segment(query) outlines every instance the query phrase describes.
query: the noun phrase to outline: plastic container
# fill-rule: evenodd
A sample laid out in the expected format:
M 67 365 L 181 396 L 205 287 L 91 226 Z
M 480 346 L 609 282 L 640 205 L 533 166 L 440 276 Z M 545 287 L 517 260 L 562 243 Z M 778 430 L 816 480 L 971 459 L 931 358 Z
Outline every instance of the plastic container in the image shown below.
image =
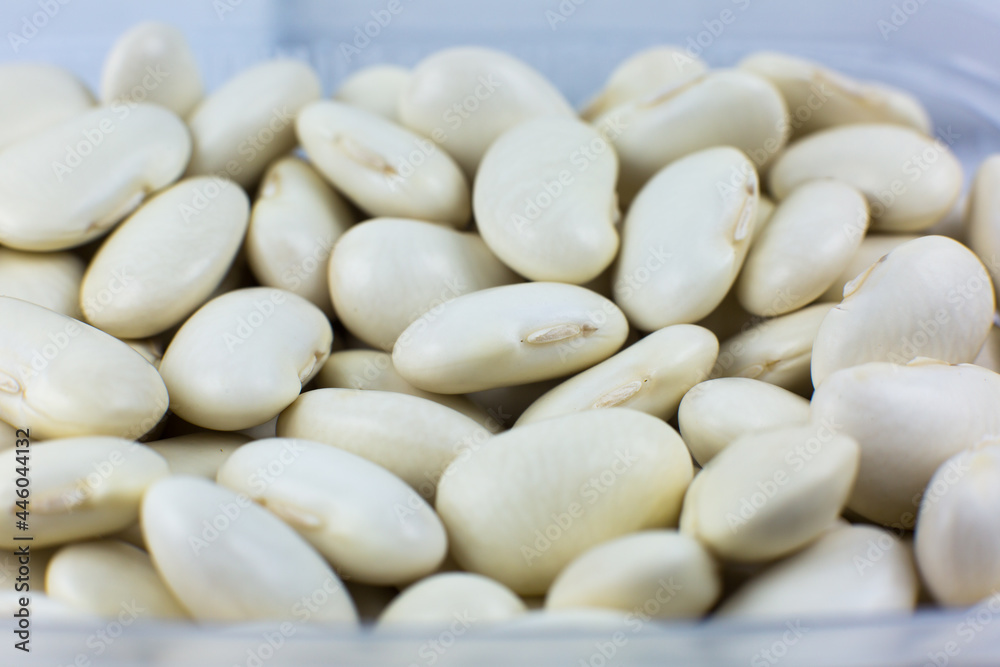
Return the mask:
M 75 70 L 96 89 L 102 60 L 115 36 L 142 19 L 170 20 L 185 31 L 198 52 L 209 89 L 249 63 L 280 53 L 309 59 L 321 74 L 328 94 L 349 71 L 381 61 L 410 65 L 435 49 L 458 44 L 483 44 L 509 51 L 545 72 L 577 105 L 596 92 L 610 71 L 630 53 L 659 42 L 687 46 L 714 66 L 730 65 L 749 52 L 766 48 L 806 56 L 859 77 L 891 82 L 916 94 L 930 109 L 938 134 L 953 137 L 952 148 L 965 164 L 967 180 L 982 157 L 1000 150 L 1000 4 L 991 0 L 719 0 L 700 2 L 649 0 L 507 0 L 502 3 L 464 3 L 459 0 L 397 0 L 402 10 L 383 25 L 389 0 L 357 2 L 314 0 L 212 0 L 163 2 L 20 0 L 3 3 L 0 15 L 10 49 L 0 48 L 0 60 L 47 60 Z M 640 623 L 612 627 L 447 631 L 428 637 L 414 633 L 356 633 L 305 626 L 197 627 L 150 622 L 88 621 L 46 618 L 40 609 L 33 620 L 30 655 L 15 651 L 9 630 L 0 652 L 4 665 L 268 665 L 429 665 L 563 665 L 601 667 L 608 665 L 878 665 L 1000 665 L 1000 600 L 998 596 L 966 611 L 921 610 L 913 617 L 846 619 L 778 619 L 773 622 Z M 24 44 L 10 38 L 30 31 L 25 21 L 38 28 Z M 44 8 L 58 7 L 39 26 Z M 353 40 L 368 29 L 368 42 Z M 32 587 L 42 588 L 36 571 Z

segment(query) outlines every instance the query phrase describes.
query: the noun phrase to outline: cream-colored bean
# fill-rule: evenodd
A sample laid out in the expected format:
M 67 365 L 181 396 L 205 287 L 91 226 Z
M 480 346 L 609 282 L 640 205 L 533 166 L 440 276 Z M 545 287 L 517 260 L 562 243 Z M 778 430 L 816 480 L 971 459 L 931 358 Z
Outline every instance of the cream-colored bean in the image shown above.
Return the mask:
M 911 127 L 928 135 L 932 129 L 930 117 L 920 101 L 905 91 L 883 84 L 853 79 L 844 74 L 808 60 L 781 53 L 762 51 L 747 56 L 738 65 L 741 69 L 752 72 L 768 79 L 781 91 L 790 112 L 790 121 L 795 137 L 835 126 L 858 123 L 893 123 Z
M 68 252 L 36 253 L 18 251 L 0 247 L 0 296 L 14 297 L 41 306 L 70 317 L 81 319 L 79 300 L 80 288 L 85 268 L 84 262 L 74 254 Z
M 508 620 L 524 614 L 527 610 L 521 599 L 508 588 L 487 577 L 471 573 L 456 572 L 435 575 L 424 579 L 405 589 L 385 610 L 378 620 L 379 625 L 386 629 L 403 624 L 439 625 L 452 623 L 458 615 L 473 619 L 475 623 L 495 623 Z
M 600 92 L 586 104 L 580 114 L 585 120 L 593 120 L 608 111 L 623 104 L 654 95 L 659 91 L 689 77 L 702 74 L 708 70 L 708 66 L 702 59 L 679 47 L 665 45 L 651 47 L 638 52 L 621 62 L 609 76 Z
M 422 221 L 386 218 L 366 221 L 348 230 L 333 249 L 328 269 L 329 287 L 335 311 L 347 329 L 370 345 L 388 351 L 406 328 L 427 312 L 439 312 L 445 302 L 465 294 L 518 281 L 518 276 L 499 261 L 476 233 L 457 231 Z
M 961 165 L 944 141 L 930 138 L 911 128 L 888 124 L 852 124 L 829 129 L 813 134 L 790 145 L 770 168 L 768 179 L 771 193 L 781 200 L 802 183 L 822 178 L 835 178 L 853 186 L 866 195 L 869 202 L 873 232 L 912 232 L 928 228 L 947 214 L 960 194 L 963 179 Z
M 506 53 L 482 47 L 459 47 L 440 50 L 427 57 L 416 65 L 399 101 L 399 115 L 404 125 L 444 146 L 470 177 L 474 173 L 486 149 L 500 134 L 520 121 L 537 116 L 552 115 L 574 116 L 575 112 L 560 92 L 538 72 L 522 61 Z
M 916 553 L 919 569 L 935 600 L 946 606 L 970 606 L 993 595 L 1000 584 L 1000 536 L 996 529 L 1000 502 L 1000 433 L 989 444 L 960 452 L 943 463 L 934 474 L 924 493 L 916 525 Z
M 183 122 L 171 112 L 159 106 L 118 104 L 85 113 L 11 145 L 0 153 L 0 243 L 18 249 L 36 251 L 58 250 L 81 245 L 102 235 L 137 207 L 149 194 L 171 183 L 182 173 L 191 153 L 191 141 Z
M 381 116 L 399 124 L 399 100 L 410 79 L 410 70 L 396 65 L 373 65 L 360 69 L 342 81 L 333 96 L 334 100 L 343 102 Z
M 726 377 L 706 381 L 697 385 L 683 397 L 678 410 L 678 422 L 681 435 L 695 460 L 703 467 L 720 452 L 745 434 L 807 424 L 810 419 L 810 405 L 808 400 L 774 384 L 743 377 Z
M 559 377 L 585 369 L 615 354 L 629 333 L 625 316 L 614 303 L 581 287 L 559 283 L 536 282 L 497 287 L 461 296 L 427 312 L 409 326 L 398 338 L 393 349 L 393 363 L 399 374 L 416 387 L 440 393 L 462 393 Z
M 39 548 L 113 533 L 130 525 L 138 518 L 140 500 L 147 487 L 168 474 L 167 462 L 152 450 L 131 440 L 111 437 L 88 437 L 51 440 L 30 445 L 30 515 L 29 522 L 32 548 Z M 0 463 L 11 472 L 0 477 L 0 497 L 4 498 L 1 524 L 5 532 L 0 537 L 0 547 L 12 550 L 23 544 L 13 538 L 24 533 L 15 529 L 18 507 L 14 472 L 18 465 L 16 448 L 0 452 Z
M 10 145 L 84 113 L 93 106 L 94 100 L 90 92 L 82 82 L 70 72 L 48 64 L 19 62 L 0 64 L 0 89 L 7 91 L 0 101 L 0 151 Z
M 706 316 L 720 304 L 736 279 L 749 247 L 755 221 L 759 187 L 754 166 L 741 151 L 726 146 L 701 151 L 678 160 L 658 173 L 645 186 L 631 207 L 624 223 L 622 247 L 614 278 L 615 301 L 625 312 L 634 326 L 648 332 L 673 324 L 695 322 Z
M 309 164 L 297 158 L 289 157 L 280 160 L 271 165 L 265 175 L 254 204 L 246 239 L 246 253 L 250 268 L 261 285 L 286 289 L 308 300 L 329 315 L 333 312 L 326 271 L 335 241 L 354 223 L 354 215 L 347 203 L 322 178 Z
M 189 176 L 212 175 L 230 178 L 246 188 L 255 185 L 271 162 L 294 148 L 296 144 L 294 122 L 303 108 L 321 97 L 321 84 L 314 70 L 306 63 L 285 59 L 278 59 L 256 65 L 243 71 L 202 100 L 189 115 L 188 121 L 194 141 L 194 151 L 187 172 Z
M 319 442 L 284 438 L 258 440 L 242 447 L 223 464 L 218 473 L 219 484 L 250 497 L 280 518 L 317 549 L 344 577 L 367 584 L 400 585 L 419 579 L 434 572 L 444 559 L 447 549 L 447 538 L 442 523 L 430 506 L 400 478 L 368 460 Z
M 21 300 L 0 296 L 0 369 L 0 420 L 31 430 L 33 438 L 52 438 L 102 434 L 137 438 L 154 428 L 168 408 L 168 392 L 157 370 L 126 344 L 99 330 L 47 309 Z
M 820 180 L 806 183 L 798 187 L 779 204 L 769 221 L 767 229 L 753 242 L 736 285 L 737 294 L 742 306 L 754 315 L 769 316 L 785 314 L 802 308 L 821 296 L 856 254 L 868 227 L 868 207 L 864 196 L 851 186 L 835 180 Z
M 242 434 L 204 431 L 200 433 L 195 433 L 158 440 L 147 443 L 148 447 L 161 455 L 167 462 L 172 475 L 190 475 L 215 480 L 220 467 L 236 451 L 243 445 L 250 442 L 250 438 Z
M 337 574 L 307 542 L 278 518 L 243 496 L 198 477 L 174 476 L 154 484 L 144 496 L 141 509 L 143 533 L 155 567 L 173 594 L 191 616 L 202 621 L 301 621 L 306 610 L 302 600 L 322 599 L 323 603 L 310 603 L 307 619 L 319 623 L 356 623 L 357 617 L 353 604 Z
M 995 372 L 1000 373 L 1000 329 L 995 318 L 994 325 L 990 329 L 987 339 L 972 363 Z
M 812 544 L 753 578 L 722 604 L 717 613 L 720 618 L 855 618 L 864 615 L 906 614 L 914 611 L 919 589 L 919 582 L 914 566 L 911 545 L 890 532 L 866 524 L 833 527 Z
M 812 359 L 812 381 L 817 387 L 832 373 L 840 369 L 873 361 L 904 363 L 916 357 L 929 357 L 953 363 L 971 362 L 980 350 L 992 325 L 995 303 L 992 283 L 983 265 L 972 251 L 955 241 L 942 236 L 927 236 L 905 243 L 890 252 L 844 287 L 844 300 L 829 312 L 816 333 Z
M 612 109 L 595 121 L 613 142 L 620 158 L 619 194 L 623 202 L 630 202 L 644 185 L 665 166 L 687 155 L 716 146 L 730 146 L 746 153 L 758 167 L 764 166 L 784 145 L 788 136 L 787 109 L 779 91 L 767 79 L 739 70 L 721 70 L 683 79 L 651 96 Z M 730 181 L 728 172 L 721 180 L 725 184 Z
M 587 411 L 527 425 L 496 436 L 489 444 L 452 463 L 442 476 L 436 507 L 449 533 L 452 554 L 462 568 L 490 576 L 523 595 L 543 594 L 560 571 L 578 555 L 601 542 L 642 529 L 668 526 L 677 522 L 682 497 L 693 473 L 689 454 L 677 433 L 662 420 L 634 410 L 612 408 Z
M 376 114 L 340 102 L 318 101 L 306 106 L 296 119 L 296 132 L 304 150 L 319 172 L 342 193 L 371 216 L 403 216 L 443 223 L 459 228 L 466 227 L 471 213 L 470 185 L 458 164 L 434 142 Z
M 359 349 L 342 351 L 333 353 L 323 366 L 316 378 L 315 383 L 316 388 L 339 388 L 393 392 L 410 395 L 433 401 L 458 412 L 475 421 L 491 432 L 498 432 L 502 428 L 498 421 L 466 396 L 441 394 L 425 391 L 412 385 L 400 376 L 393 366 L 391 355 L 385 352 Z
M 969 245 L 975 251 L 989 271 L 995 285 L 1000 285 L 1000 155 L 993 155 L 982 162 L 976 173 L 970 193 L 965 225 L 968 231 Z
M 492 434 L 476 422 L 455 411 L 428 400 L 404 394 L 380 391 L 341 389 L 318 389 L 304 393 L 278 417 L 277 432 L 278 437 L 296 438 L 322 442 L 362 457 L 385 468 L 408 483 L 429 501 L 434 498 L 440 476 L 451 461 L 460 456 L 464 458 L 490 440 Z
M 691 537 L 669 530 L 639 532 L 605 542 L 583 553 L 562 570 L 549 589 L 545 603 L 546 609 L 585 608 L 608 608 L 629 612 L 640 608 L 651 618 L 663 619 L 696 618 L 706 613 L 718 599 L 722 586 L 716 563 L 706 549 Z M 643 607 L 651 599 L 658 603 L 652 612 Z
M 182 117 L 187 116 L 202 98 L 203 88 L 200 71 L 193 53 L 182 32 L 168 24 L 148 21 L 135 25 L 118 38 L 105 60 L 101 76 L 101 99 L 104 104 L 126 101 L 155 103 L 165 107 Z
M 829 288 L 819 297 L 818 301 L 839 303 L 843 298 L 844 287 L 873 264 L 898 246 L 915 239 L 920 236 L 908 234 L 870 234 L 865 236 L 855 253 L 839 276 Z
M 287 291 L 268 288 L 247 288 L 228 293 L 209 302 L 189 318 L 173 338 L 160 364 L 160 372 L 170 393 L 172 411 L 190 423 L 206 428 L 232 431 L 257 425 L 274 418 L 300 394 L 302 387 L 314 377 L 329 355 L 333 334 L 326 316 L 309 302 Z
M 80 300 L 83 313 L 89 323 L 119 338 L 144 338 L 158 334 L 182 322 L 206 300 L 223 279 L 241 246 L 248 225 L 249 201 L 243 189 L 228 180 L 202 177 L 183 180 L 153 197 L 112 232 L 92 259 L 82 282 Z
M 788 555 L 815 540 L 840 514 L 849 496 L 858 470 L 859 448 L 854 439 L 821 426 L 807 425 L 783 428 L 744 435 L 716 455 L 694 479 L 685 497 L 680 523 L 681 531 L 695 537 L 720 557 L 735 562 L 764 562 Z
M 473 202 L 478 231 L 494 253 L 509 266 L 530 280 L 585 283 L 597 277 L 609 266 L 617 254 L 619 241 L 615 225 L 619 217 L 615 187 L 617 176 L 617 158 L 614 151 L 593 127 L 564 116 L 551 116 L 527 120 L 504 132 L 487 150 L 476 174 Z
M 535 401 L 518 419 L 517 426 L 583 410 L 615 407 L 624 407 L 648 413 L 665 420 L 672 418 L 686 392 L 707 377 L 717 357 L 718 341 L 712 333 L 698 326 L 685 324 L 666 327 L 653 333 L 591 368 L 567 380 Z
M 1000 397 L 1000 375 L 970 364 L 952 366 L 942 362 L 921 359 L 904 366 L 882 362 L 860 365 L 834 373 L 817 389 L 812 402 L 812 419 L 853 437 L 861 446 L 861 459 L 858 477 L 848 507 L 865 518 L 892 527 L 912 528 L 920 497 L 935 471 L 946 459 L 964 449 L 1000 436 L 1000 413 L 996 410 Z
M 106 618 L 118 618 L 126 605 L 145 618 L 182 619 L 188 616 L 160 578 L 148 555 L 139 548 L 117 540 L 100 540 L 69 545 L 56 552 L 45 572 L 45 591 L 52 599 L 61 601 L 78 610 Z
M 728 377 L 743 377 L 764 381 L 807 396 L 811 393 L 810 369 L 816 335 L 834 304 L 819 303 L 776 318 L 762 320 L 723 342 L 720 346 L 718 360 L 712 374 L 713 378 Z

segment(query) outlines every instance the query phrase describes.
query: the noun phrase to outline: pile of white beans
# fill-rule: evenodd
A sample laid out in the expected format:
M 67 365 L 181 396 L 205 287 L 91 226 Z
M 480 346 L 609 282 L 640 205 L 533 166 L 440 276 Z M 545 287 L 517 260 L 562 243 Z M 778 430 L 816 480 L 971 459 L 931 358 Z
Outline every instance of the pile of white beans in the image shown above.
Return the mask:
M 966 202 L 961 165 L 914 96 L 886 85 L 855 80 L 803 59 L 775 53 L 754 53 L 729 69 L 712 70 L 677 47 L 645 49 L 621 64 L 581 113 L 540 73 L 507 54 L 483 48 L 453 48 L 430 55 L 412 67 L 362 68 L 325 100 L 317 74 L 303 61 L 279 60 L 255 65 L 207 95 L 190 46 L 172 27 L 147 22 L 125 33 L 107 55 L 98 100 L 71 73 L 46 65 L 0 65 L 0 454 L 0 548 L 18 549 L 15 429 L 29 430 L 33 603 L 52 615 L 112 617 L 134 602 L 146 618 L 196 622 L 422 623 L 445 628 L 461 617 L 490 628 L 727 617 L 815 618 L 913 612 L 917 605 L 970 606 L 1000 590 L 1000 343 L 993 283 L 1000 279 L 1000 155 L 981 164 Z M 19 567 L 9 552 L 0 556 L 7 576 Z M 22 595 L 4 590 L 4 609 Z

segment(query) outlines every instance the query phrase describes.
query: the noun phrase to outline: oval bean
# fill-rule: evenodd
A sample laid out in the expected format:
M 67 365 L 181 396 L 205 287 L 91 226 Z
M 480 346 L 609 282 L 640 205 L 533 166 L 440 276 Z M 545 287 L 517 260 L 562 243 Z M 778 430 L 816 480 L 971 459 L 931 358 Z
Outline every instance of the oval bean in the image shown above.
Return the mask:
M 559 283 L 536 282 L 491 288 L 459 297 L 427 312 L 401 333 L 393 348 L 393 363 L 400 375 L 419 388 L 440 393 L 462 393 L 559 377 L 584 369 L 612 355 L 623 343 L 629 331 L 625 317 L 614 303 L 581 287 Z

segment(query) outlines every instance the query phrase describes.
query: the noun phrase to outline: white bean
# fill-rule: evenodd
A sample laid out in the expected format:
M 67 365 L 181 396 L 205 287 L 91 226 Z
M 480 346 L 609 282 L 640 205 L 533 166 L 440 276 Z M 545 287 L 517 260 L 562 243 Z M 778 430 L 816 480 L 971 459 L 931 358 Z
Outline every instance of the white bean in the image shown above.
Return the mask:
M 756 576 L 725 601 L 717 612 L 719 618 L 856 618 L 866 615 L 883 615 L 909 613 L 914 610 L 919 590 L 919 581 L 913 563 L 912 546 L 890 532 L 867 525 L 834 526 L 812 544 Z
M 518 419 L 517 426 L 583 410 L 616 407 L 624 407 L 645 412 L 666 420 L 673 417 L 682 398 L 688 390 L 707 377 L 717 357 L 718 341 L 712 333 L 698 326 L 685 324 L 666 327 L 653 333 L 591 368 L 565 381 L 536 400 Z
M 805 424 L 810 421 L 810 405 L 808 400 L 774 384 L 743 377 L 726 377 L 706 381 L 697 385 L 684 395 L 678 410 L 678 422 L 681 435 L 696 461 L 703 467 L 721 451 L 745 434 Z
M 410 79 L 410 70 L 396 65 L 374 65 L 361 68 L 341 82 L 333 96 L 334 100 L 347 103 L 383 117 L 399 124 L 399 100 Z
M 585 283 L 595 278 L 609 266 L 617 254 L 619 242 L 615 224 L 619 217 L 615 187 L 617 176 L 617 157 L 608 142 L 591 126 L 563 116 L 551 116 L 527 120 L 506 131 L 492 143 L 483 158 L 476 175 L 473 200 L 477 229 L 492 251 L 510 267 L 531 280 Z
M 142 618 L 183 619 L 189 617 L 160 578 L 148 555 L 139 548 L 117 540 L 101 540 L 69 545 L 56 552 L 45 572 L 45 591 L 52 599 L 61 601 L 80 611 L 107 618 L 117 618 L 125 611 L 136 613 Z
M 744 154 L 732 148 L 722 147 L 701 151 L 678 160 L 655 175 L 641 191 L 629 211 L 624 224 L 622 248 L 614 276 L 615 300 L 638 328 L 651 332 L 672 324 L 696 322 L 706 316 L 720 304 L 736 279 L 749 247 L 754 225 L 759 191 L 756 170 Z
M 153 22 L 145 22 L 132 27 L 118 38 L 105 60 L 101 77 L 101 98 L 104 105 L 119 101 L 149 102 L 163 106 L 182 117 L 187 116 L 201 99 L 203 92 L 201 76 L 196 59 L 182 32 L 168 24 Z
M 440 393 L 462 393 L 559 377 L 582 370 L 612 355 L 623 343 L 629 330 L 625 317 L 614 303 L 581 287 L 559 283 L 536 282 L 497 287 L 461 296 L 428 311 L 401 333 L 393 348 L 393 364 L 401 376 L 419 388 Z
M 985 341 L 992 324 L 995 305 L 993 288 L 989 275 L 975 254 L 956 241 L 940 236 L 927 236 L 908 242 L 896 248 L 872 265 L 844 288 L 844 299 L 824 319 L 815 336 L 811 369 L 813 384 L 818 387 L 829 375 L 837 370 L 872 361 L 906 362 L 916 357 L 929 357 L 953 363 L 971 362 Z
M 709 68 L 704 61 L 679 47 L 665 45 L 648 48 L 638 52 L 621 62 L 609 76 L 600 92 L 586 104 L 580 114 L 585 120 L 593 120 L 608 111 L 625 103 L 655 95 L 658 91 L 686 78 L 704 73 Z
M 0 151 L 14 143 L 84 113 L 94 105 L 93 96 L 83 83 L 70 72 L 47 64 L 18 62 L 0 64 L 0 89 L 7 91 L 0 101 Z
M 85 264 L 79 257 L 69 252 L 33 253 L 0 248 L 0 296 L 14 297 L 49 309 L 64 315 L 78 319 L 82 318 L 79 301 L 80 289 L 84 274 Z
M 0 243 L 21 250 L 48 251 L 75 247 L 101 236 L 132 211 L 151 193 L 171 183 L 180 176 L 191 154 L 191 141 L 184 123 L 173 113 L 159 106 L 117 104 L 87 112 L 13 144 L 0 153 Z
M 502 584 L 480 575 L 462 572 L 440 574 L 428 577 L 404 590 L 385 610 L 379 618 L 378 623 L 384 629 L 402 624 L 441 625 L 451 624 L 457 619 L 477 624 L 490 624 L 508 620 L 524 614 L 527 610 L 524 604 L 516 594 Z
M 426 499 L 433 500 L 441 473 L 457 457 L 467 458 L 471 452 L 487 444 L 492 434 L 476 422 L 457 412 L 429 400 L 403 394 L 379 391 L 340 389 L 318 389 L 304 393 L 280 415 L 276 432 L 279 437 L 306 439 L 325 443 L 362 457 L 385 468 L 408 483 Z
M 747 154 L 758 168 L 766 165 L 784 145 L 789 133 L 786 105 L 779 91 L 767 79 L 739 70 L 720 70 L 685 78 L 651 95 L 612 109 L 593 122 L 605 129 L 614 142 L 620 159 L 619 194 L 623 202 L 630 202 L 647 181 L 663 167 L 689 154 L 718 146 L 730 146 Z
M 432 141 L 376 114 L 340 102 L 318 101 L 305 107 L 296 119 L 296 131 L 303 148 L 320 173 L 341 192 L 371 216 L 403 216 L 444 223 L 461 229 L 467 224 L 471 211 L 469 183 L 456 162 Z
M 228 458 L 218 472 L 218 483 L 246 495 L 280 518 L 311 544 L 346 578 L 369 584 L 388 585 L 404 584 L 431 574 L 443 561 L 447 548 L 447 538 L 442 524 L 432 508 L 403 481 L 383 468 L 360 457 L 322 443 L 296 439 L 274 438 L 258 440 L 242 447 Z
M 716 564 L 710 553 L 692 537 L 668 530 L 653 530 L 638 532 L 605 542 L 581 554 L 561 571 L 548 591 L 545 603 L 546 610 L 573 608 L 603 608 L 642 613 L 644 617 L 660 619 L 697 618 L 706 613 L 720 596 L 722 585 Z
M 247 228 L 250 203 L 242 188 L 227 180 L 202 177 L 183 180 L 160 193 L 139 208 L 107 238 L 91 261 L 83 280 L 80 292 L 81 308 L 89 323 L 119 338 L 144 338 L 158 334 L 180 323 L 203 303 L 221 282 L 239 250 Z
M 959 195 L 962 184 L 962 167 L 944 140 L 930 138 L 911 128 L 888 124 L 852 124 L 829 129 L 813 134 L 790 145 L 772 165 L 768 177 L 771 192 L 780 200 L 801 183 L 822 178 L 835 178 L 853 186 L 866 195 L 870 205 L 873 232 L 911 232 L 926 229 L 940 220 L 949 212 Z
M 33 540 L 30 546 L 38 548 L 111 534 L 134 523 L 138 517 L 140 501 L 148 486 L 169 473 L 166 461 L 152 450 L 131 440 L 111 437 L 62 438 L 30 445 L 30 513 L 28 522 Z M 14 472 L 20 464 L 16 459 L 16 448 L 0 452 L 0 463 L 11 472 L 0 477 L 0 497 L 4 498 L 2 516 L 3 534 L 0 538 L 0 547 L 12 550 L 23 544 L 12 538 L 26 533 L 15 528 L 16 513 L 23 510 L 15 504 L 17 500 Z
M 450 535 L 452 554 L 462 568 L 489 576 L 524 595 L 543 594 L 560 571 L 579 554 L 601 542 L 642 529 L 668 526 L 678 521 L 681 499 L 693 473 L 690 457 L 678 434 L 661 420 L 634 410 L 612 408 L 559 417 L 520 427 L 497 436 L 487 445 L 452 463 L 442 476 L 436 507 Z
M 970 364 L 952 366 L 940 361 L 918 360 L 906 366 L 887 363 L 870 363 L 835 372 L 817 389 L 811 404 L 813 423 L 825 424 L 853 437 L 862 448 L 859 473 L 848 507 L 865 518 L 887 526 L 909 528 L 913 525 L 921 495 L 935 471 L 946 459 L 964 449 L 1000 436 L 1000 413 L 995 409 L 1000 399 L 1000 375 Z
M 441 50 L 427 57 L 415 66 L 399 101 L 399 115 L 404 125 L 444 146 L 471 177 L 489 145 L 505 130 L 522 120 L 536 116 L 551 115 L 574 116 L 575 112 L 559 91 L 538 72 L 525 63 L 503 52 L 479 47 L 461 47 Z
M 99 330 L 47 309 L 18 299 L 0 296 L 0 348 L 0 419 L 24 429 L 30 427 L 33 437 L 48 438 L 106 434 L 136 439 L 151 430 L 166 412 L 168 404 L 167 390 L 157 370 L 126 344 Z
M 172 411 L 186 421 L 204 428 L 232 431 L 257 425 L 274 418 L 296 398 L 329 356 L 333 335 L 330 323 L 320 310 L 307 301 L 289 292 L 268 288 L 248 288 L 234 291 L 213 299 L 191 316 L 174 336 L 160 364 L 160 372 L 170 393 Z
M 212 175 L 231 179 L 245 187 L 255 185 L 270 162 L 295 148 L 296 140 L 294 125 L 296 117 L 305 106 L 321 97 L 321 85 L 316 73 L 306 64 L 295 60 L 279 59 L 256 65 L 243 71 L 201 101 L 190 113 L 188 121 L 194 142 L 194 151 L 187 172 L 189 176 Z
M 1000 434 L 996 435 L 989 444 L 960 452 L 941 464 L 930 481 L 924 493 L 916 525 L 916 555 L 920 572 L 935 600 L 946 606 L 966 607 L 989 598 L 1000 584 L 1000 537 L 996 528 L 1000 503 Z
M 741 69 L 755 73 L 768 79 L 781 91 L 789 110 L 791 125 L 795 135 L 800 136 L 834 126 L 858 123 L 894 123 L 910 127 L 926 134 L 931 132 L 931 120 L 919 100 L 909 93 L 884 84 L 855 80 L 844 74 L 804 59 L 780 53 L 762 51 L 747 56 L 738 64 Z
M 329 287 L 335 311 L 347 329 L 368 344 L 389 351 L 405 328 L 429 311 L 438 313 L 446 302 L 464 294 L 519 281 L 518 277 L 496 258 L 477 234 L 457 231 L 423 221 L 384 218 L 366 221 L 348 230 L 340 239 L 332 253 L 328 268 Z
M 737 294 L 742 306 L 753 314 L 764 316 L 778 315 L 794 311 L 814 301 L 824 293 L 855 255 L 868 228 L 868 207 L 864 196 L 851 186 L 832 180 L 820 180 L 802 184 L 777 206 L 764 232 L 753 242 L 736 285 Z
M 721 558 L 737 562 L 765 562 L 790 554 L 815 540 L 840 514 L 850 494 L 858 470 L 859 448 L 854 439 L 824 426 L 789 427 L 744 435 L 716 455 L 696 476 L 685 497 L 680 523 L 681 531 L 695 537 Z
M 263 178 L 252 212 L 245 244 L 248 263 L 256 279 L 264 286 L 283 288 L 308 300 L 329 315 L 333 312 L 326 271 L 334 244 L 354 221 L 354 214 L 346 203 L 309 164 L 297 158 L 282 158 L 271 165 Z
M 142 529 L 154 565 L 174 595 L 189 614 L 197 620 L 234 622 L 258 620 L 341 623 L 356 624 L 357 616 L 353 604 L 338 576 L 314 549 L 278 518 L 242 495 L 197 477 L 175 476 L 158 482 L 149 489 L 142 501 Z
M 742 332 L 722 342 L 717 363 L 712 373 L 713 377 L 744 377 L 764 381 L 807 396 L 811 393 L 810 370 L 815 340 L 821 325 L 835 304 L 819 303 L 776 318 L 760 320 L 751 326 L 744 326 Z

